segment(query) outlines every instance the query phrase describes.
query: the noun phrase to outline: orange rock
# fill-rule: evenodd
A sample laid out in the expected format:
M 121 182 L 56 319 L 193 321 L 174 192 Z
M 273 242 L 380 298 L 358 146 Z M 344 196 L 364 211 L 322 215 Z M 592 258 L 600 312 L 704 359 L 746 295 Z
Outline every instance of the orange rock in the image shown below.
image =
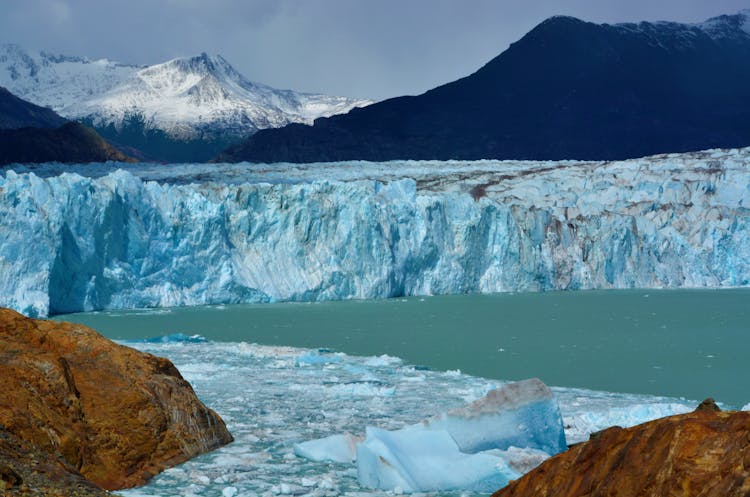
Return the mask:
M 746 497 L 750 495 L 750 412 L 721 412 L 710 402 L 705 402 L 693 413 L 663 418 L 627 429 L 613 427 L 598 433 L 590 441 L 573 446 L 567 451 L 549 459 L 521 478 L 495 493 L 492 497 L 604 497 Z
M 10 310 L 0 309 L 0 428 L 51 457 L 61 457 L 63 465 L 105 489 L 125 488 L 142 484 L 161 470 L 233 441 L 222 419 L 198 400 L 192 389 L 169 360 L 113 343 L 86 326 L 30 319 Z

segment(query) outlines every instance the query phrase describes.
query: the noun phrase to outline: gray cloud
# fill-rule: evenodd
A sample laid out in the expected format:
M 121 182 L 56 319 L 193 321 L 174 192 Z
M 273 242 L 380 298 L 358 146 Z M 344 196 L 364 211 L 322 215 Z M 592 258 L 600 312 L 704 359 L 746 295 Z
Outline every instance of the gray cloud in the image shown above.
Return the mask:
M 618 22 L 648 20 L 700 21 L 713 16 L 750 8 L 750 0 L 628 0 L 438 0 L 128 0 L 2 0 L 4 15 L 0 17 L 0 41 L 17 43 L 26 47 L 94 58 L 105 57 L 124 62 L 150 64 L 176 57 L 206 52 L 222 54 L 248 78 L 277 87 L 379 99 L 402 94 L 415 94 L 475 71 L 542 20 L 552 15 L 565 14 L 596 22 Z

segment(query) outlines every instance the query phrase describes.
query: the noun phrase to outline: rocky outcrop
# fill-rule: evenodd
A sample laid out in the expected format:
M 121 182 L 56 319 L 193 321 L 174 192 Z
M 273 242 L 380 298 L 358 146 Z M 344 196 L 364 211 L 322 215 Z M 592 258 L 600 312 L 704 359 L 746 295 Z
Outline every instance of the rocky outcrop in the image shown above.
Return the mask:
M 30 127 L 37 128 L 56 128 L 65 124 L 67 120 L 57 114 L 49 108 L 38 106 L 19 98 L 11 93 L 5 87 L 0 87 L 0 129 L 14 129 Z
M 87 497 L 105 497 L 113 495 L 87 480 L 61 460 L 53 457 L 48 453 L 38 450 L 4 430 L 0 430 L 0 495 L 4 497 L 38 497 L 42 496 Z
M 15 163 L 61 162 L 72 163 L 115 161 L 133 162 L 136 160 L 121 152 L 91 129 L 79 123 L 69 122 L 50 109 L 38 106 L 17 97 L 4 88 L 0 86 L 0 165 Z
M 34 163 L 53 162 L 80 163 L 112 161 L 129 162 L 136 161 L 122 153 L 91 129 L 79 123 L 69 122 L 55 129 L 30 128 L 10 129 L 0 129 L 0 165 L 16 163 Z
M 56 480 L 55 472 L 61 468 L 72 475 L 79 474 L 104 489 L 118 489 L 143 484 L 152 476 L 166 468 L 230 442 L 232 438 L 220 417 L 198 400 L 192 389 L 170 361 L 113 343 L 85 326 L 29 319 L 11 310 L 0 309 L 0 376 L 4 384 L 0 391 L 0 440 L 0 450 L 33 453 L 28 457 L 20 457 L 21 462 L 36 461 Z M 24 466 L 0 459 L 0 463 L 24 480 Z
M 575 497 L 580 496 L 635 497 L 699 496 L 704 497 L 745 497 L 750 495 L 750 412 L 720 412 L 712 401 L 702 403 L 693 413 L 663 418 L 627 429 L 613 427 L 598 433 L 590 441 L 577 445 L 547 461 L 515 482 L 495 493 L 492 497 Z

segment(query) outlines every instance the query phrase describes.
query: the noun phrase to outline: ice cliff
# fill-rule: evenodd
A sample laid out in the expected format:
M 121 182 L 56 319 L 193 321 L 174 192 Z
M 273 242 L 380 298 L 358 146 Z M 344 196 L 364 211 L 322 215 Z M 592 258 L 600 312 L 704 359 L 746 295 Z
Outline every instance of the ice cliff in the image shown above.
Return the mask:
M 410 162 L 291 165 L 192 165 L 170 168 L 147 165 L 75 166 L 76 173 L 60 173 L 65 167 L 52 164 L 30 172 L 25 166 L 11 166 L 0 178 L 0 304 L 33 316 L 99 309 L 224 303 L 390 297 L 407 295 L 532 290 L 649 287 L 723 287 L 750 284 L 750 149 L 661 156 L 613 163 L 565 162 Z

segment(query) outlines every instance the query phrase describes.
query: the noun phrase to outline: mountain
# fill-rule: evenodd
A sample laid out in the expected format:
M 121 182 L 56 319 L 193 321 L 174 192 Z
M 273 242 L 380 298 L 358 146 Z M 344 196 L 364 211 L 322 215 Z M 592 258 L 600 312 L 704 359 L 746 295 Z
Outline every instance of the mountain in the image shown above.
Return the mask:
M 699 24 L 681 24 L 669 22 L 599 25 L 568 17 L 550 17 L 472 75 L 419 95 L 398 97 L 327 119 L 317 119 L 313 126 L 291 124 L 283 129 L 262 131 L 217 157 L 219 161 L 290 162 L 413 159 L 589 159 L 606 160 L 639 157 L 651 154 L 749 145 L 750 135 L 750 9 L 735 15 L 720 16 Z
M 0 165 L 18 162 L 98 162 L 110 160 L 125 161 L 133 160 L 117 150 L 103 139 L 93 130 L 79 123 L 69 122 L 50 109 L 37 106 L 19 98 L 10 93 L 7 89 L 0 87 Z
M 55 128 L 65 124 L 66 120 L 50 109 L 34 105 L 19 98 L 10 93 L 7 89 L 0 87 L 0 129 L 11 129 L 27 127 L 46 128 Z
M 91 125 L 104 136 L 116 143 L 137 148 L 153 159 L 172 161 L 198 161 L 208 159 L 230 144 L 241 140 L 260 129 L 283 126 L 293 122 L 311 123 L 315 118 L 348 111 L 355 106 L 368 105 L 369 101 L 276 89 L 249 81 L 220 56 L 210 56 L 204 53 L 196 57 L 180 58 L 148 67 L 120 64 L 104 59 L 98 60 L 54 55 L 44 52 L 30 53 L 15 45 L 0 45 L 0 83 L 18 95 L 38 104 L 50 107 L 65 117 Z

